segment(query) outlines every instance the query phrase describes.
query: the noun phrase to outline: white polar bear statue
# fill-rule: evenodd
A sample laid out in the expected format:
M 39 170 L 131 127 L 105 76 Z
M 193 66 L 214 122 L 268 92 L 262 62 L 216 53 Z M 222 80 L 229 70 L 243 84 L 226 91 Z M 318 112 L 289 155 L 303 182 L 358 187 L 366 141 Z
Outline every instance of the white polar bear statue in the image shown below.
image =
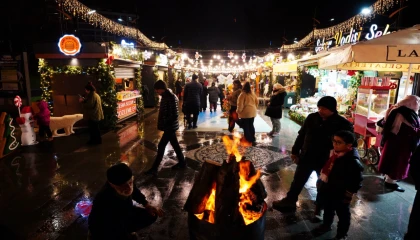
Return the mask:
M 38 143 L 36 140 L 36 135 L 34 129 L 34 120 L 31 107 L 27 106 L 24 106 L 20 112 L 20 116 L 16 120 L 20 127 L 22 132 L 21 139 L 22 146 L 34 145 Z
M 74 133 L 73 128 L 73 126 L 75 123 L 83 118 L 83 114 L 75 114 L 73 115 L 65 115 L 61 117 L 50 117 L 50 128 L 53 134 L 53 137 L 56 137 L 67 136 Z M 61 129 L 64 129 L 65 133 L 63 134 L 58 134 L 57 131 Z

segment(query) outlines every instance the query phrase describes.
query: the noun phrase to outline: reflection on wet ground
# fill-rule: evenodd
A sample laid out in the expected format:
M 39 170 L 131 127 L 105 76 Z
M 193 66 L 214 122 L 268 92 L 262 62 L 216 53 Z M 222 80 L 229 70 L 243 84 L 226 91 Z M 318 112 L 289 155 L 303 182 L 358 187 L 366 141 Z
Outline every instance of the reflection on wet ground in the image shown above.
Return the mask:
M 87 239 L 87 217 L 92 199 L 105 182 L 105 172 L 108 167 L 120 161 L 129 163 L 135 175 L 136 182 L 151 203 L 162 207 L 166 212 L 166 216 L 150 227 L 139 232 L 140 239 L 188 239 L 187 213 L 182 210 L 202 161 L 210 158 L 221 159 L 225 156 L 221 148 L 221 137 L 228 132 L 194 131 L 179 131 L 177 135 L 190 167 L 183 171 L 174 171 L 169 168 L 176 162 L 176 156 L 172 148 L 168 145 L 158 178 L 145 177 L 142 173 L 150 167 L 154 158 L 161 133 L 155 129 L 157 114 L 153 114 L 138 123 L 134 120 L 128 121 L 117 131 L 109 132 L 103 136 L 104 143 L 100 146 L 86 147 L 87 134 L 82 131 L 68 137 L 58 138 L 51 143 L 41 143 L 35 146 L 22 148 L 13 155 L 0 160 L 0 232 L 13 234 L 19 239 Z M 313 202 L 316 195 L 315 174 L 311 177 L 300 197 L 297 212 L 281 213 L 270 208 L 272 201 L 284 197 L 291 183 L 295 167 L 289 157 L 289 152 L 300 127 L 289 119 L 285 112 L 280 137 L 270 138 L 264 133 L 257 133 L 258 145 L 246 151 L 263 173 L 262 179 L 268 193 L 266 201 L 270 207 L 267 214 L 266 227 L 266 239 L 329 239 L 336 235 L 334 231 L 324 235 L 315 237 L 311 231 L 320 224 L 311 222 L 314 207 Z M 366 166 L 364 186 L 352 202 L 352 226 L 349 234 L 351 239 L 402 239 L 407 226 L 415 191 L 412 184 L 404 182 L 399 183 L 407 190 L 403 193 L 384 191 L 382 180 L 375 172 L 375 167 Z M 270 120 L 260 114 L 263 119 L 271 126 Z

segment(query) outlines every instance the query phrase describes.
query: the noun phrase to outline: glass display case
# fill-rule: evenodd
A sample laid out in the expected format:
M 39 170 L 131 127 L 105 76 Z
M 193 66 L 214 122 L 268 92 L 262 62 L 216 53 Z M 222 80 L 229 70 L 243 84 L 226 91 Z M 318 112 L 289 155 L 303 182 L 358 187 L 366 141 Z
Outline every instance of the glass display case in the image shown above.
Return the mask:
M 390 87 L 374 86 L 360 86 L 358 90 L 357 99 L 356 110 L 356 114 L 364 116 L 369 120 L 376 121 L 384 117 L 385 113 L 389 106 L 390 102 L 390 91 L 391 91 Z

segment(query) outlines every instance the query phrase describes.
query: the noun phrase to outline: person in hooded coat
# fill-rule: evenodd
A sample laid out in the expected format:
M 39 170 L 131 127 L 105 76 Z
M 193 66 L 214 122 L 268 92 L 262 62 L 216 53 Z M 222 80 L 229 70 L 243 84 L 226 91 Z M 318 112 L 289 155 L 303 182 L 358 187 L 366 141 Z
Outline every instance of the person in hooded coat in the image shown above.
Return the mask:
M 286 90 L 281 84 L 277 83 L 273 85 L 273 92 L 267 107 L 265 114 L 266 116 L 270 117 L 273 126 L 272 131 L 268 133 L 268 135 L 273 137 L 275 136 L 279 136 L 279 133 L 281 128 L 281 124 L 280 120 L 282 117 L 282 109 L 284 102 L 285 97 L 287 93 L 286 94 Z
M 383 174 L 385 174 L 384 181 L 385 181 L 384 186 L 389 189 L 404 192 L 405 190 L 398 185 L 395 181 L 404 179 L 408 177 L 409 165 L 409 160 L 413 151 L 416 149 L 419 141 L 419 137 L 417 133 L 420 127 L 419 119 L 418 115 L 420 99 L 418 96 L 409 95 L 388 110 L 384 118 L 381 145 L 383 148 L 378 167 L 378 171 Z
M 210 112 L 214 111 L 215 112 L 216 112 L 217 102 L 219 98 L 220 91 L 219 90 L 215 85 L 215 81 L 214 83 L 213 81 L 211 87 L 208 88 L 209 99 L 210 105 Z
M 202 92 L 200 100 L 201 100 L 200 108 L 200 112 L 205 112 L 207 107 L 207 96 L 208 94 L 207 87 L 206 87 L 204 82 L 200 82 L 202 86 L 203 91 Z

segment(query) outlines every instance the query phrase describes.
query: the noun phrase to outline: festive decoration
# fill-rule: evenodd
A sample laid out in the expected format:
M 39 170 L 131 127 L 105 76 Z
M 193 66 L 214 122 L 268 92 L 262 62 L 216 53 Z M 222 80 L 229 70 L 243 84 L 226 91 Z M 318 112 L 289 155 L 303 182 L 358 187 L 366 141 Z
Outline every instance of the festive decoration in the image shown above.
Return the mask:
M 234 53 L 233 52 L 229 52 L 228 54 L 228 58 L 231 59 L 234 57 Z
M 43 59 L 39 59 L 39 65 L 38 70 L 40 74 L 40 87 L 42 91 L 42 93 L 41 98 L 45 100 L 48 104 L 51 115 L 53 115 L 53 107 L 51 103 L 52 99 L 51 91 L 52 93 L 51 85 L 52 77 L 54 73 L 54 71 L 52 67 L 48 66 L 48 63 Z
M 10 116 L 10 115 L 3 111 L 0 115 L 0 158 L 14 150 L 19 146 L 19 142 L 17 142 L 17 140 L 14 135 L 15 128 L 13 125 L 13 120 Z
M 361 84 L 363 76 L 364 76 L 363 71 L 356 71 L 354 75 L 351 76 L 350 83 L 348 89 L 349 94 L 350 94 L 352 99 L 354 100 L 357 99 L 357 95 L 358 89 Z
M 155 83 L 158 79 L 159 80 L 158 68 L 156 67 L 153 68 L 154 77 L 154 81 Z M 158 107 L 159 105 L 159 99 L 160 99 L 158 94 L 154 91 L 155 93 L 154 92 L 155 100 L 155 107 Z
M 198 60 L 200 59 L 198 58 L 202 58 L 202 54 L 201 56 L 197 51 L 195 54 L 195 59 Z
M 246 61 L 246 53 L 243 53 L 242 56 L 243 63 L 244 62 Z
M 146 60 L 150 59 L 153 53 L 154 52 L 148 52 L 146 49 L 143 54 L 144 60 Z
M 38 143 L 36 140 L 36 135 L 34 131 L 33 124 L 34 126 L 34 120 L 32 111 L 31 107 L 27 106 L 26 106 L 22 108 L 20 116 L 16 120 L 19 125 L 21 129 L 22 134 L 21 137 L 22 146 L 34 145 Z
M 291 119 L 301 125 L 303 125 L 303 124 L 305 120 L 307 118 L 302 115 L 294 111 L 290 110 L 288 114 L 289 114 L 290 119 Z
M 328 38 L 339 32 L 348 32 L 352 29 L 358 28 L 367 22 L 371 20 L 377 15 L 383 15 L 390 9 L 400 1 L 404 0 L 377 0 L 374 4 L 370 6 L 370 14 L 365 14 L 361 13 L 343 22 L 331 27 L 322 29 L 315 29 L 297 43 L 282 46 L 282 50 L 290 50 L 302 48 L 306 46 L 311 40 L 317 39 Z
M 144 102 L 143 97 L 144 95 L 142 89 L 142 78 L 141 73 L 142 69 L 141 65 L 139 68 L 135 69 L 135 85 L 137 90 L 141 93 L 142 97 L 140 97 L 136 99 L 137 107 L 137 112 L 142 116 L 144 112 Z
M 298 104 L 300 102 L 301 88 L 303 74 L 303 70 L 302 67 L 298 67 L 297 70 L 296 87 L 295 85 L 296 92 L 295 90 L 296 94 L 296 100 Z
M 100 14 L 93 11 L 89 8 L 83 4 L 76 0 L 62 0 L 57 2 L 61 8 L 61 5 L 68 12 L 74 16 L 80 18 L 86 22 L 107 32 L 128 38 L 135 39 L 140 42 L 145 46 L 151 48 L 164 49 L 172 53 L 176 53 L 171 50 L 170 51 L 168 47 L 165 43 L 161 43 L 155 42 L 146 37 L 141 31 L 132 27 L 125 26 L 109 19 Z
M 20 114 L 20 108 L 22 105 L 22 101 L 20 97 L 20 96 L 17 95 L 14 99 L 14 105 L 18 108 L 19 116 Z
M 109 65 L 111 64 L 114 59 L 115 58 L 116 58 L 135 61 L 139 62 L 143 62 L 143 53 L 134 48 L 130 46 L 125 46 L 118 44 L 111 44 L 111 54 L 110 59 L 112 56 L 112 58 L 108 64 Z

